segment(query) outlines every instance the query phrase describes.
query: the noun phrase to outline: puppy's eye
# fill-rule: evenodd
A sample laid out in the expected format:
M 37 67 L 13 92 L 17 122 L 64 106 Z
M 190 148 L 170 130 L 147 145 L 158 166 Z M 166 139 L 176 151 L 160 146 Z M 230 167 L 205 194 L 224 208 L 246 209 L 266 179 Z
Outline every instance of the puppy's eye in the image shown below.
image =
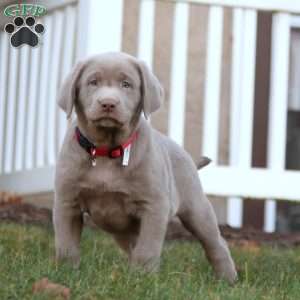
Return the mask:
M 129 88 L 133 86 L 128 82 L 129 81 L 124 80 L 121 82 L 121 87 L 124 88 Z
M 87 83 L 92 86 L 96 86 L 97 84 L 97 80 L 96 79 L 92 79 Z

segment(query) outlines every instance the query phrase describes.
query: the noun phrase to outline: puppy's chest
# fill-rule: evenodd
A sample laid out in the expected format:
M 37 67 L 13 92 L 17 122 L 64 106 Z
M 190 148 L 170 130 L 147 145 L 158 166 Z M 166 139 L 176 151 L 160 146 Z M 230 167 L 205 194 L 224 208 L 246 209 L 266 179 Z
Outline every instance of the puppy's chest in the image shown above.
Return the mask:
M 107 167 L 91 168 L 85 173 L 84 173 L 79 182 L 79 186 L 81 190 L 88 190 L 89 192 L 93 191 L 99 195 L 100 194 L 110 192 L 118 192 L 128 194 L 130 189 L 128 182 L 129 180 L 127 176 L 119 170 L 109 166 Z
M 114 172 L 111 170 L 104 170 L 100 172 L 89 172 L 82 178 L 79 184 L 80 188 L 79 200 L 83 209 L 88 211 L 94 221 L 97 225 L 110 232 L 121 232 L 129 229 L 132 225 L 133 219 L 138 218 L 139 206 L 130 188 L 130 184 L 127 179 Z

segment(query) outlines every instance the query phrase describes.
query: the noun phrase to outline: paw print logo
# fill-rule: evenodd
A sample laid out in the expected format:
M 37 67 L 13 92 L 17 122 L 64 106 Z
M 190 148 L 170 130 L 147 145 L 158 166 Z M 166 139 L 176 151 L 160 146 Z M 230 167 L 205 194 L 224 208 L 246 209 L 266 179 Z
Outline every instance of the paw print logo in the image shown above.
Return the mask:
M 28 16 L 24 21 L 24 18 L 19 16 L 14 19 L 13 23 L 10 23 L 6 24 L 5 28 L 4 28 L 7 33 L 11 35 L 11 45 L 14 47 L 18 47 L 24 44 L 26 44 L 32 47 L 38 46 L 40 34 L 43 34 L 44 30 L 44 26 L 39 23 L 37 25 L 35 20 L 32 16 Z

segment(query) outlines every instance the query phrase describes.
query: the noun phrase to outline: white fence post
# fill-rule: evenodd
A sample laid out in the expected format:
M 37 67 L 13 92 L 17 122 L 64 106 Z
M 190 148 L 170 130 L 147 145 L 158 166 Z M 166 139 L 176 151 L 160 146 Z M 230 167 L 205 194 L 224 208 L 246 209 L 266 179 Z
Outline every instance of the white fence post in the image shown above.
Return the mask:
M 252 153 L 253 118 L 254 100 L 255 63 L 256 43 L 257 13 L 253 10 L 248 10 L 234 9 L 233 36 L 233 58 L 232 77 L 231 81 L 232 87 L 231 115 L 230 138 L 230 162 L 232 166 L 237 166 L 246 169 L 251 167 Z M 243 207 L 242 198 L 232 197 L 228 199 L 227 214 L 228 224 L 234 227 L 241 227 L 242 223 Z
M 7 111 L 5 139 L 4 156 L 4 172 L 9 173 L 14 171 L 15 163 L 15 147 L 16 117 L 15 113 L 17 104 L 16 101 L 18 83 L 19 71 L 18 72 L 19 66 L 19 51 L 15 48 L 11 48 L 9 52 L 10 56 L 9 65 L 8 86 L 7 103 L 6 101 L 7 107 Z
M 187 51 L 188 35 L 188 28 L 189 8 L 187 3 L 177 3 L 175 9 L 173 42 L 172 49 L 173 53 L 172 57 L 171 76 L 170 105 L 170 111 L 168 129 L 168 133 L 171 138 L 175 140 L 178 144 L 183 145 L 184 139 L 184 126 L 185 106 L 186 84 Z
M 155 18 L 155 0 L 143 0 L 140 4 L 139 28 L 138 35 L 138 51 L 137 55 L 139 59 L 141 59 L 146 62 L 148 66 L 152 69 L 153 61 L 154 36 Z
M 51 46 L 51 38 L 53 31 L 54 24 L 53 19 L 50 15 L 47 15 L 44 20 L 44 25 L 47 30 L 45 30 L 43 47 L 41 47 L 41 65 L 39 81 L 40 81 L 39 88 L 38 98 L 37 105 L 38 103 L 37 126 L 36 131 L 37 137 L 35 146 L 36 148 L 36 166 L 41 167 L 45 166 L 47 161 L 46 159 L 47 147 L 47 143 L 46 136 L 48 136 L 48 125 L 49 117 L 47 109 L 48 107 L 49 84 L 50 74 L 51 61 L 50 59 L 52 51 Z
M 67 6 L 66 10 L 64 15 L 69 17 L 63 21 L 69 26 L 65 26 L 62 53 L 62 61 L 60 79 L 58 91 L 60 87 L 68 72 L 70 71 L 76 55 L 75 50 L 75 38 L 77 30 L 77 21 L 76 23 L 77 15 L 77 7 Z M 56 105 L 57 112 L 57 116 L 56 137 L 56 152 L 57 154 L 63 141 L 64 136 L 67 128 L 67 122 L 65 113 Z
M 36 165 L 36 156 L 37 151 L 36 142 L 36 136 L 37 118 L 38 112 L 39 90 L 36 85 L 40 78 L 40 70 L 41 66 L 40 62 L 41 52 L 41 47 L 37 47 L 31 50 L 31 62 L 29 80 L 29 90 L 28 97 L 29 101 L 28 106 L 28 116 L 26 129 L 27 135 L 27 141 L 25 147 L 25 169 L 33 169 Z
M 288 96 L 289 57 L 290 43 L 290 18 L 289 14 L 283 13 L 273 15 L 272 32 L 271 77 L 270 103 L 269 114 L 268 139 L 268 155 L 267 160 L 270 170 L 278 171 L 279 170 L 284 170 L 285 166 L 286 140 L 286 135 Z M 265 220 L 264 227 L 265 231 L 270 232 L 275 231 L 276 221 L 276 202 L 270 199 L 266 201 L 265 208 Z M 279 182 L 275 183 L 273 184 L 281 184 Z
M 16 99 L 17 101 L 17 106 L 16 113 L 17 111 L 16 134 L 16 138 L 15 142 L 16 146 L 15 160 L 16 164 L 15 165 L 15 170 L 18 171 L 23 169 L 25 164 L 25 155 L 24 146 L 27 142 L 27 134 L 25 130 L 28 119 L 27 110 L 29 98 L 28 99 L 29 93 L 28 87 L 29 83 L 29 77 L 30 59 L 29 61 L 30 47 L 23 47 L 19 50 L 20 52 L 20 69 L 19 74 L 20 78 L 19 83 L 19 87 Z
M 242 86 L 241 81 L 242 76 L 243 50 L 243 39 L 244 17 L 244 13 L 242 9 L 234 9 L 233 13 L 233 17 L 232 62 L 231 85 L 231 98 L 230 121 L 230 147 L 229 151 L 230 165 L 237 165 L 239 152 L 238 146 L 240 136 L 239 127 L 235 125 L 240 123 L 240 110 L 241 90 Z M 242 223 L 243 202 L 241 198 L 235 197 L 229 197 L 227 203 L 227 223 L 231 226 L 236 227 L 240 227 Z
M 93 0 L 87 1 L 83 0 L 79 0 L 79 21 L 78 26 L 79 30 L 77 59 L 83 58 L 89 55 L 110 51 L 120 51 L 121 47 L 122 38 L 123 4 L 123 0 L 113 0 L 105 1 Z
M 52 47 L 52 56 L 50 68 L 50 73 L 49 90 L 47 108 L 48 106 L 48 119 L 50 124 L 54 124 L 49 128 L 47 136 L 46 137 L 48 141 L 47 146 L 47 162 L 51 165 L 55 165 L 56 155 L 56 125 L 57 127 L 56 110 L 57 104 L 56 102 L 61 64 L 62 64 L 62 55 L 63 33 L 64 31 L 63 20 L 66 15 L 63 14 L 63 11 L 58 11 L 53 14 L 54 23 L 53 26 L 53 31 L 56 35 L 52 35 L 51 43 Z
M 221 78 L 222 54 L 223 18 L 223 7 L 212 6 L 209 8 L 208 27 L 208 33 L 206 67 L 206 72 L 205 95 L 204 99 L 203 144 L 202 153 L 211 158 L 213 162 L 216 162 L 218 158 L 219 114 L 220 110 L 220 100 Z
M 7 92 L 8 80 L 7 76 L 9 67 L 9 40 L 3 32 L 0 36 L 0 173 L 4 173 L 4 166 L 5 162 L 4 160 L 5 156 L 4 155 L 5 148 L 6 122 Z

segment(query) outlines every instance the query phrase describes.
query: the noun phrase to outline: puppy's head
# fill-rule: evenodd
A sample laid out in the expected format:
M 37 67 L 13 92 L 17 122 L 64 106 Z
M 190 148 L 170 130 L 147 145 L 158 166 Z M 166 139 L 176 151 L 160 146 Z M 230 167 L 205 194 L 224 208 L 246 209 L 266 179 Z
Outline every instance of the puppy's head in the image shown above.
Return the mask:
M 159 108 L 163 99 L 163 90 L 158 80 L 152 73 L 144 63 L 129 55 L 122 53 L 107 53 L 95 56 L 87 60 L 77 63 L 63 84 L 58 99 L 59 106 L 67 113 L 69 118 L 75 105 L 77 114 L 84 118 L 89 126 L 115 128 L 120 128 L 129 124 L 144 111 L 146 117 Z

